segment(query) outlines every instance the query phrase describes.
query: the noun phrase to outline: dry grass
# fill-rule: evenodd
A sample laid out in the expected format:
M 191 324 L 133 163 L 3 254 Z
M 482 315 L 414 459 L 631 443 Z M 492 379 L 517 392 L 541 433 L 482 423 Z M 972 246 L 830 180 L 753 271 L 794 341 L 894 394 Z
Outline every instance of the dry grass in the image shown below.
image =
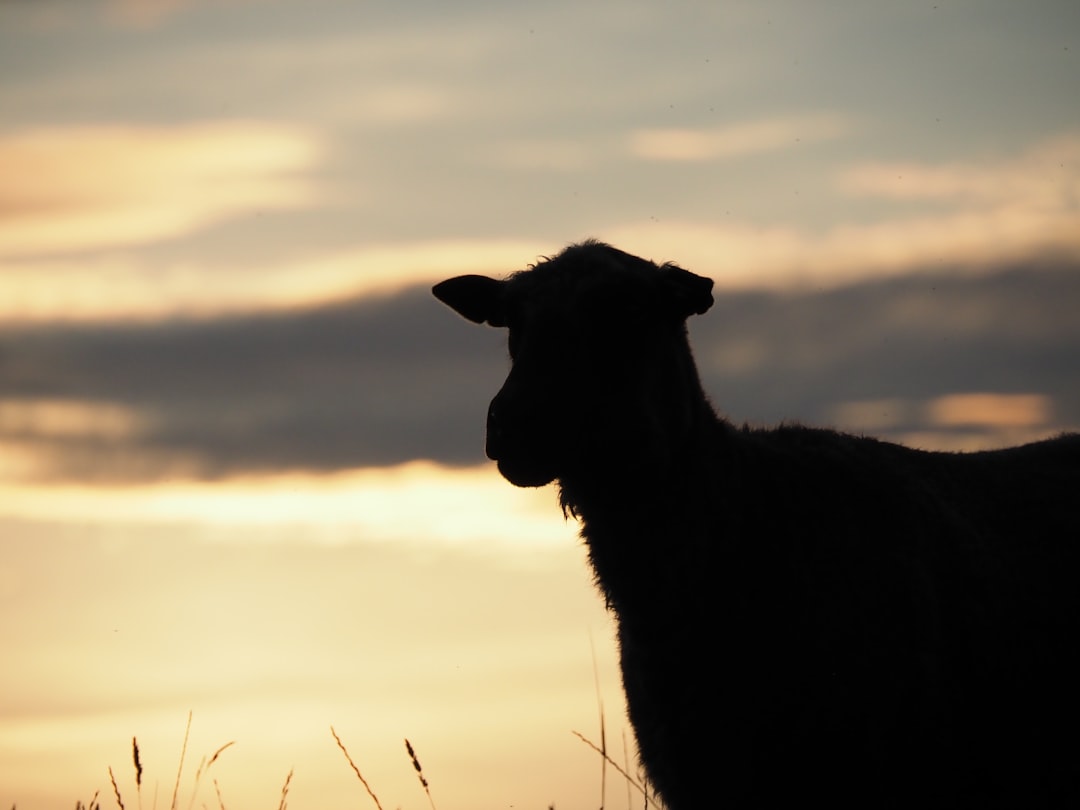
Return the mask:
M 357 777 L 375 804 L 378 810 L 382 810 L 381 804 L 368 783 L 362 775 L 359 769 L 353 760 L 346 747 L 331 725 L 331 732 L 337 744 L 345 756 Z
M 604 748 L 598 746 L 578 731 L 572 731 L 580 740 L 599 754 L 604 762 L 614 767 L 625 780 L 628 787 L 628 807 L 631 806 L 629 794 L 631 788 L 641 794 L 646 810 L 649 806 L 651 800 L 654 806 L 660 810 L 664 808 L 655 795 L 651 795 L 647 783 L 644 779 L 639 780 L 631 776 L 628 771 L 613 760 Z M 602 802 L 599 810 L 605 810 Z
M 287 806 L 287 796 L 289 787 L 294 771 L 290 770 L 287 776 L 281 792 L 281 797 L 278 810 L 286 810 Z
M 627 809 L 632 807 L 632 791 L 636 791 L 642 797 L 644 810 L 648 810 L 651 802 L 655 810 L 662 810 L 655 797 L 651 795 L 646 781 L 630 775 L 628 761 L 625 767 L 614 761 L 607 751 L 604 711 L 598 695 L 601 745 L 596 744 L 577 731 L 571 732 L 601 756 L 601 792 L 600 810 L 604 810 L 607 766 L 613 766 L 627 784 Z M 193 809 L 198 796 L 202 778 L 225 751 L 234 745 L 236 741 L 229 741 L 201 760 L 195 774 L 186 810 Z M 189 712 L 184 734 L 173 792 L 169 810 L 177 810 L 193 714 Z M 331 727 L 331 734 L 359 781 L 378 810 L 383 808 L 369 783 L 364 777 L 335 729 Z M 431 810 L 436 810 L 428 779 L 425 775 L 414 747 L 409 740 L 405 738 L 406 753 L 425 793 Z M 137 738 L 132 737 L 132 760 L 135 778 L 137 809 L 143 809 L 142 792 L 143 770 Z M 115 801 L 119 810 L 128 810 L 111 764 L 107 770 Z M 290 769 L 282 786 L 278 810 L 287 810 L 287 798 L 294 771 Z M 88 802 L 77 801 L 75 810 L 102 810 L 96 791 Z M 215 777 L 213 784 L 218 810 L 227 810 L 220 787 Z M 624 732 L 623 739 L 623 757 L 626 762 L 629 757 Z M 156 790 L 150 810 L 156 810 L 157 799 Z M 205 810 L 207 806 L 204 801 L 200 806 Z M 549 805 L 548 810 L 555 810 L 554 805 Z M 10 810 L 18 810 L 14 803 Z
M 230 741 L 221 746 L 208 757 L 203 757 L 196 771 L 190 797 L 186 809 L 190 810 L 194 807 L 202 778 L 225 750 L 234 745 L 236 741 Z M 170 810 L 178 810 L 181 780 L 184 767 L 193 713 L 189 712 L 186 725 L 171 803 Z M 138 810 L 142 810 L 142 796 L 141 792 L 143 771 L 137 739 L 132 737 L 132 759 L 134 769 Z M 108 772 L 115 800 L 119 810 L 127 810 L 114 772 L 110 764 Z M 221 794 L 220 788 L 215 778 L 214 785 L 219 810 L 226 810 Z M 78 805 L 76 810 L 101 810 L 95 795 L 94 800 L 87 806 Z M 288 786 L 287 778 L 282 800 L 282 808 L 284 808 L 284 796 Z M 156 810 L 157 799 L 156 790 L 152 806 Z
M 411 744 L 406 737 L 405 742 L 406 749 L 420 782 L 426 793 L 432 810 L 436 810 L 429 788 L 429 784 L 423 774 L 422 768 Z

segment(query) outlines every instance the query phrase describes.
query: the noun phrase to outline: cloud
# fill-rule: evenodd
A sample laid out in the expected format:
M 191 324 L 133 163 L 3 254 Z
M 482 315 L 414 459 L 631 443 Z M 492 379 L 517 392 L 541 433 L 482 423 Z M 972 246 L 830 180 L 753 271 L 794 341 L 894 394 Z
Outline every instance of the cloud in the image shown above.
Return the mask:
M 0 400 L 0 435 L 23 437 L 71 437 L 100 436 L 104 438 L 121 439 L 130 438 L 138 432 L 140 419 L 131 409 L 115 403 L 102 404 L 43 398 L 8 401 Z
M 712 128 L 669 128 L 636 130 L 628 137 L 627 148 L 630 155 L 638 159 L 654 161 L 699 162 L 731 159 L 756 154 L 794 148 L 807 143 L 839 137 L 850 131 L 850 125 L 843 117 L 831 115 L 804 116 L 771 118 Z
M 524 138 L 507 140 L 500 143 L 485 157 L 495 165 L 514 171 L 527 170 L 535 170 L 565 172 L 581 171 L 595 165 L 601 158 L 600 148 L 581 139 L 559 138 Z
M 24 4 L 28 6 L 43 6 L 32 10 L 36 13 L 25 23 L 36 29 L 85 26 L 89 20 L 100 18 L 115 26 L 142 31 L 159 28 L 179 14 L 194 8 L 212 5 L 209 0 L 90 0 L 90 2 L 75 4 Z M 247 2 L 253 0 L 216 0 L 217 4 Z
M 303 308 L 363 296 L 386 295 L 419 283 L 431 283 L 461 273 L 505 274 L 537 259 L 550 245 L 539 240 L 462 238 L 396 243 L 377 243 L 264 264 L 255 272 L 234 267 L 227 273 L 212 265 L 155 262 L 129 254 L 0 263 L 0 318 L 9 323 L 92 322 L 184 317 L 207 317 Z
M 1057 433 L 1060 425 L 1056 422 L 1052 398 L 1044 394 L 972 392 L 937 396 L 924 400 L 899 397 L 838 403 L 827 409 L 828 423 L 849 431 L 887 437 L 910 446 L 961 451 L 988 449 L 1038 440 Z
M 483 460 L 482 407 L 505 367 L 495 330 L 459 330 L 453 315 L 436 302 L 426 285 L 389 298 L 364 299 L 298 310 L 163 322 L 0 327 L 0 364 L 8 421 L 0 439 L 34 451 L 38 479 L 53 476 L 86 481 L 151 480 L 174 477 L 216 478 L 242 470 L 329 470 L 388 465 L 429 456 L 458 466 Z M 108 406 L 117 405 L 132 431 L 29 429 L 65 421 L 34 417 L 45 391 L 46 403 L 68 403 L 67 416 L 112 414 Z
M 189 0 L 108 0 L 106 6 L 109 17 L 126 26 L 141 28 L 157 26 L 186 6 L 191 4 Z
M 996 162 L 949 163 L 935 166 L 910 162 L 896 163 L 868 163 L 852 167 L 841 174 L 838 185 L 842 191 L 855 196 L 879 197 L 902 200 L 939 201 L 997 206 L 1002 205 L 1051 210 L 1070 209 L 1076 214 L 1080 192 L 1080 134 L 1067 134 L 1037 143 L 1013 159 Z
M 1067 135 L 1042 142 L 1014 158 L 994 163 L 933 165 L 919 164 L 866 164 L 841 171 L 836 182 L 843 193 L 878 199 L 931 201 L 938 203 L 931 212 L 890 211 L 870 222 L 843 221 L 820 230 L 784 224 L 716 223 L 691 220 L 616 224 L 598 234 L 630 250 L 662 259 L 675 259 L 688 267 L 713 275 L 722 287 L 782 289 L 793 286 L 839 286 L 867 277 L 882 277 L 947 268 L 972 272 L 991 272 L 1007 264 L 1041 256 L 1080 257 L 1080 135 Z
M 1080 135 L 1067 135 L 1039 143 L 1014 158 L 993 163 L 949 164 L 865 164 L 840 171 L 836 183 L 843 193 L 887 201 L 934 200 L 932 212 L 888 209 L 873 221 L 843 221 L 821 229 L 785 224 L 699 220 L 623 221 L 596 228 L 592 234 L 630 251 L 659 260 L 672 260 L 712 277 L 724 289 L 777 289 L 844 286 L 868 277 L 883 278 L 922 272 L 986 273 L 1036 257 L 1055 256 L 1068 260 L 1080 257 Z M 544 239 L 506 236 L 382 241 L 261 261 L 257 271 L 142 258 L 132 253 L 73 258 L 2 259 L 3 236 L 0 240 L 0 315 L 9 321 L 92 320 L 210 315 L 306 307 L 349 297 L 384 294 L 465 272 L 505 274 L 561 246 Z M 224 216 L 240 206 L 298 204 L 302 198 L 274 198 L 276 185 L 283 182 L 286 193 L 298 180 L 273 176 L 250 178 L 275 161 L 272 138 L 262 159 L 257 152 L 228 170 L 196 150 L 192 162 L 208 187 L 195 189 L 194 180 L 177 182 L 174 195 L 156 189 L 141 199 L 122 190 L 107 191 L 75 175 L 45 186 L 35 207 L 24 194 L 22 204 L 43 227 L 62 228 L 81 217 L 97 217 L 96 194 L 105 195 L 104 212 L 131 219 L 117 227 L 137 228 L 147 208 L 155 207 L 175 226 L 193 227 L 196 220 Z M 581 154 L 556 143 L 549 152 L 542 142 L 521 143 L 502 155 L 526 162 L 577 160 Z M 91 241 L 109 238 L 107 227 L 87 234 Z M 10 231 L 8 239 L 28 238 Z M 267 193 L 254 193 L 268 183 Z
M 792 149 L 809 143 L 841 137 L 851 131 L 851 124 L 843 116 L 820 114 L 752 120 L 716 127 L 640 128 L 624 133 L 576 137 L 531 137 L 507 140 L 498 144 L 485 158 L 495 166 L 512 170 L 538 170 L 571 172 L 613 164 L 629 159 L 632 163 L 653 162 L 697 163 L 731 160 L 757 154 Z
M 21 132 L 0 138 L 0 176 L 5 177 L 0 197 L 3 227 L 0 231 L 0 261 L 81 251 L 138 245 L 183 235 L 243 213 L 311 205 L 317 198 L 316 189 L 301 175 L 319 162 L 322 147 L 314 137 L 299 129 L 257 122 L 218 122 L 169 127 L 94 125 L 48 128 Z
M 953 394 L 937 398 L 928 405 L 929 417 L 933 424 L 943 427 L 967 426 L 990 427 L 1000 426 L 1024 428 L 1041 427 L 1051 423 L 1052 406 L 1048 397 L 1038 394 L 1001 394 L 978 392 L 977 393 Z
M 367 467 L 392 467 L 425 457 L 447 466 L 483 465 L 483 413 L 506 374 L 505 334 L 465 323 L 433 299 L 426 284 L 388 295 L 295 309 L 158 322 L 5 325 L 0 330 L 2 468 L 11 480 L 95 485 L 172 480 L 224 480 L 244 475 L 327 474 Z M 1021 406 L 1029 408 L 1023 428 L 1045 434 L 1080 424 L 1080 392 L 1074 371 L 1080 336 L 1074 305 L 1080 293 L 1080 263 L 1045 262 L 993 274 L 950 274 L 916 268 L 905 276 L 798 292 L 720 290 L 712 311 L 690 323 L 703 380 L 721 410 L 735 420 L 833 422 L 859 429 L 866 411 L 835 409 L 845 403 L 899 401 L 920 404 L 897 412 L 904 421 L 871 423 L 895 436 L 933 429 L 936 447 L 961 434 L 999 443 Z M 956 411 L 992 414 L 973 426 L 939 418 Z M 962 398 L 987 393 L 998 399 Z

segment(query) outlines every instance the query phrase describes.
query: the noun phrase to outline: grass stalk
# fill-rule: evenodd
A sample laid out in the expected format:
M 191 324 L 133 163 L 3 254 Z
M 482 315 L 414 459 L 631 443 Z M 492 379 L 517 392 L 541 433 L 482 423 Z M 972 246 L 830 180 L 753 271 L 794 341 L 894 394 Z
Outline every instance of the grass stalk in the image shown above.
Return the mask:
M 186 753 L 192 719 L 192 712 L 190 709 L 189 712 L 184 736 L 178 769 L 172 800 L 170 806 L 170 810 L 177 810 L 177 801 L 180 781 Z
M 409 756 L 415 770 L 428 798 L 432 810 L 436 810 L 430 791 L 428 782 L 423 774 L 421 765 L 409 740 L 405 738 L 405 745 Z
M 359 769 L 351 757 L 344 744 L 331 725 L 331 732 L 338 746 L 341 750 L 358 778 L 373 801 L 378 810 L 383 810 L 382 806 L 368 783 L 362 775 Z
M 606 728 L 602 696 L 600 686 L 595 647 L 590 629 L 589 636 L 590 648 L 592 660 L 594 679 L 594 684 L 599 714 L 600 733 L 601 773 L 601 793 L 600 810 L 603 810 L 606 799 L 606 764 L 610 759 L 607 754 L 606 739 Z
M 111 766 L 108 767 L 108 772 L 116 801 L 120 810 L 126 810 Z
M 578 731 L 571 731 L 579 739 L 599 754 L 626 779 L 628 783 L 641 793 L 647 797 L 647 789 L 633 777 L 616 762 L 602 749 Z
M 286 810 L 287 806 L 287 796 L 290 783 L 294 773 L 292 768 L 287 775 L 285 782 L 283 786 L 278 810 Z
M 135 770 L 137 794 L 137 801 L 139 810 L 142 810 L 141 791 L 141 785 L 143 769 L 140 758 L 139 748 L 137 742 L 137 738 L 133 736 L 132 740 L 133 758 L 133 762 Z
M 208 760 L 204 757 L 199 766 L 196 773 L 190 801 L 187 810 L 191 810 L 197 797 L 201 777 L 214 763 L 222 752 L 235 744 L 235 741 L 229 741 L 214 752 Z

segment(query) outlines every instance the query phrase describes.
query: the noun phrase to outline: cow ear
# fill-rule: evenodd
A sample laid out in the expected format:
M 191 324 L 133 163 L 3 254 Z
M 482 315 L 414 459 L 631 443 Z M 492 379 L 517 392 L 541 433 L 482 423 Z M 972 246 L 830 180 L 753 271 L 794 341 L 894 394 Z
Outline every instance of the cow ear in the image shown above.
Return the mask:
M 714 301 L 711 291 L 713 286 L 712 279 L 697 275 L 672 264 L 666 264 L 661 267 L 663 283 L 673 309 L 680 318 L 685 318 L 695 314 L 702 314 L 710 308 Z
M 433 294 L 441 301 L 469 320 L 478 323 L 487 323 L 493 326 L 501 327 L 506 325 L 502 302 L 502 293 L 504 282 L 480 275 L 464 275 L 441 282 L 433 287 Z

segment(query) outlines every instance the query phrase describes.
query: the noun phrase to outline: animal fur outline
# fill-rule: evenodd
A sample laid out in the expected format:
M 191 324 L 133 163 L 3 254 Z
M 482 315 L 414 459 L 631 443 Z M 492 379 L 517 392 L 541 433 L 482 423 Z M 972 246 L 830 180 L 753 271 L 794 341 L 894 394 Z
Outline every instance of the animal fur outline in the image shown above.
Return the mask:
M 435 285 L 434 295 L 471 321 L 509 329 L 510 373 L 488 410 L 487 452 L 511 484 L 530 487 L 557 481 L 564 510 L 579 518 L 597 583 L 617 619 L 623 683 L 643 765 L 670 810 L 706 807 L 784 807 L 813 800 L 844 807 L 962 807 L 1077 806 L 1080 801 L 1080 589 L 1080 434 L 1002 450 L 965 454 L 921 451 L 874 439 L 796 425 L 761 430 L 735 426 L 716 414 L 701 388 L 684 321 L 710 308 L 712 281 L 670 264 L 659 265 L 589 240 L 501 281 L 472 274 Z

